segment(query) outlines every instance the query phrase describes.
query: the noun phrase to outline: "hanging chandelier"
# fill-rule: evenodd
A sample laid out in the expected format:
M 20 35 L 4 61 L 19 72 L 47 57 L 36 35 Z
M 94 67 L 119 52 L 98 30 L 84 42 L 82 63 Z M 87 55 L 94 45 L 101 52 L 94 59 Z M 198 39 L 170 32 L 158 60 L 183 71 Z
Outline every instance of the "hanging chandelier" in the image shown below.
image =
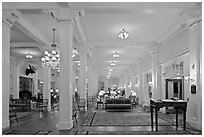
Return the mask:
M 122 29 L 120 33 L 119 34 L 119 38 L 121 39 L 125 39 L 129 37 L 129 33 L 123 29 Z
M 29 51 L 28 54 L 25 55 L 26 58 L 31 59 L 33 58 L 33 56 Z
M 113 66 L 117 65 L 116 64 L 113 60 L 110 65 Z
M 116 58 L 120 57 L 119 56 L 119 53 L 116 51 L 114 51 L 113 57 Z
M 50 46 L 53 48 L 51 52 L 51 53 L 48 51 L 44 51 L 44 55 L 45 53 L 44 57 L 41 58 L 43 68 L 44 67 L 52 67 L 53 69 L 58 68 L 59 68 L 60 59 L 60 55 L 58 49 L 57 51 L 57 47 L 55 43 L 55 29 L 53 29 L 53 44 Z

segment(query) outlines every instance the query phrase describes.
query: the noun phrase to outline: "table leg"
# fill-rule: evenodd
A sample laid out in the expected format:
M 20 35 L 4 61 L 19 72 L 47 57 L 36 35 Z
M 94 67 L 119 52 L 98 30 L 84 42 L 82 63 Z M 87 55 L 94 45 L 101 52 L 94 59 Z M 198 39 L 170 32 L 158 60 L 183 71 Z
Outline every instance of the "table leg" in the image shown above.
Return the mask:
M 184 108 L 183 111 L 183 129 L 186 130 L 186 108 Z
M 176 108 L 176 130 L 178 130 L 178 108 Z
M 153 132 L 153 108 L 154 107 L 150 106 L 151 116 L 151 128 Z
M 156 131 L 158 131 L 158 110 L 159 109 L 155 108 L 155 119 L 156 127 Z

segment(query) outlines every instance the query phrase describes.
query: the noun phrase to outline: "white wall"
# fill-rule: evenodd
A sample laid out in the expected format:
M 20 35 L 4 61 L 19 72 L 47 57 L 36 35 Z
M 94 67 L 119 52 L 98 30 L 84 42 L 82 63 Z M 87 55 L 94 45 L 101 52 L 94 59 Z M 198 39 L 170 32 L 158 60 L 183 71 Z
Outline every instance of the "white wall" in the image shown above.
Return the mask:
M 165 45 L 161 45 L 163 46 L 159 48 L 159 62 L 161 63 L 165 61 L 186 50 L 187 48 L 188 50 L 188 32 L 189 31 L 185 30 L 184 31 L 177 35 L 172 39 L 168 41 Z

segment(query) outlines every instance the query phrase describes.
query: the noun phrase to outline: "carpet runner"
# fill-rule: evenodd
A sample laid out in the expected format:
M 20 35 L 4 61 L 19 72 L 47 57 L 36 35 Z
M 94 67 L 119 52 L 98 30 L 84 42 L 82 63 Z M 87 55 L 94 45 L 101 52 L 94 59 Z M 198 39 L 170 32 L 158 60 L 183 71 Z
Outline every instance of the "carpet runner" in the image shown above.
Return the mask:
M 46 135 L 50 133 L 52 131 L 46 130 L 39 130 L 41 131 L 37 130 L 6 130 L 2 132 L 2 135 Z
M 77 131 L 76 130 L 75 135 L 190 135 L 192 134 L 187 131 L 178 130 L 164 131 L 89 131 L 83 130 L 81 131 Z
M 130 112 L 107 112 L 103 111 L 91 112 L 88 114 L 86 118 L 82 124 L 82 126 L 150 126 L 151 124 L 151 118 L 150 113 L 142 112 L 144 111 L 136 110 L 138 111 Z M 158 124 L 161 125 L 168 125 L 166 126 L 172 125 L 172 124 L 162 119 L 158 118 Z

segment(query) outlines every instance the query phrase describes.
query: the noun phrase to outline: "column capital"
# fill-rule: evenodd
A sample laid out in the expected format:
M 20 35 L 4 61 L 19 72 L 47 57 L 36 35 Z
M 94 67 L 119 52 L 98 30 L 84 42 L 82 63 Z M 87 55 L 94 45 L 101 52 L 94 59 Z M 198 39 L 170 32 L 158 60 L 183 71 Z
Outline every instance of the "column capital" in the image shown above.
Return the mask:
M 159 48 L 161 44 L 162 46 L 162 43 L 156 42 L 153 43 L 153 44 L 147 47 L 149 51 L 151 54 L 155 54 L 159 52 Z
M 16 21 L 17 20 L 21 19 L 20 18 L 20 13 L 16 10 L 5 10 L 5 8 L 2 12 L 2 20 L 7 21 L 11 24 L 13 25 Z
M 60 8 L 59 12 L 60 14 L 59 13 L 59 18 L 57 18 L 57 19 L 60 24 L 60 25 L 64 25 L 73 24 L 74 26 L 74 20 L 73 22 L 74 16 L 74 14 L 71 9 L 65 8 Z
M 194 26 L 198 24 L 202 21 L 202 4 L 200 3 L 199 2 L 195 8 L 193 8 L 184 10 L 179 16 L 179 17 L 181 21 L 181 25 L 183 28 L 187 28 L 189 29 Z
M 16 20 L 20 19 L 19 14 L 18 16 L 16 12 L 15 14 L 15 10 L 3 10 L 2 13 L 2 23 L 8 26 L 8 27 L 12 27 L 14 24 Z

